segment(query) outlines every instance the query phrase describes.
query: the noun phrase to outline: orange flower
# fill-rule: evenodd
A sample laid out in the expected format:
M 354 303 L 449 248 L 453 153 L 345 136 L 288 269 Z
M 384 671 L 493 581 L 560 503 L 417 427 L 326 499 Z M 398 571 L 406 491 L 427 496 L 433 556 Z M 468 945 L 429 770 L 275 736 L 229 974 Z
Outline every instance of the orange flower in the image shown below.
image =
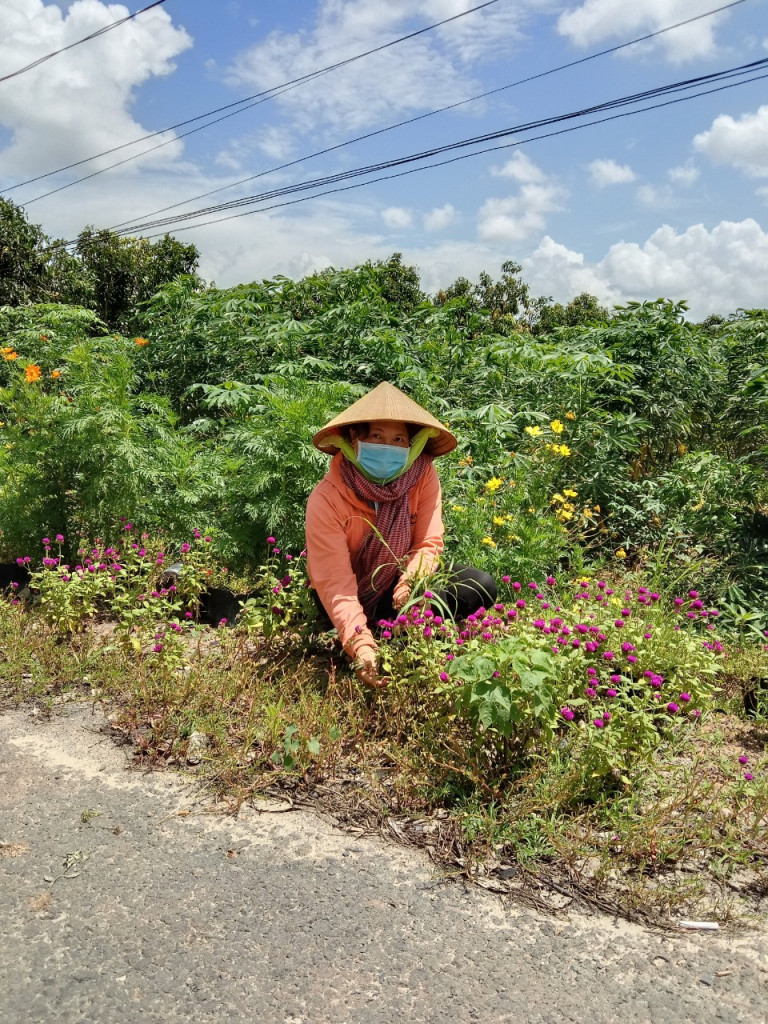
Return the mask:
M 12 361 L 18 358 L 18 354 L 10 347 L 4 347 L 2 350 L 3 358 L 8 361 Z
M 48 339 L 48 336 L 44 334 L 41 334 L 40 336 L 40 340 L 45 341 L 49 340 Z
M 40 366 L 33 364 L 28 364 L 25 369 L 26 382 L 34 382 L 40 379 L 41 374 L 41 370 Z
M 57 370 L 53 370 L 50 376 L 54 379 L 61 377 L 61 371 Z
M 147 339 L 142 337 L 138 337 L 134 340 L 136 345 L 141 347 L 145 346 L 149 343 Z

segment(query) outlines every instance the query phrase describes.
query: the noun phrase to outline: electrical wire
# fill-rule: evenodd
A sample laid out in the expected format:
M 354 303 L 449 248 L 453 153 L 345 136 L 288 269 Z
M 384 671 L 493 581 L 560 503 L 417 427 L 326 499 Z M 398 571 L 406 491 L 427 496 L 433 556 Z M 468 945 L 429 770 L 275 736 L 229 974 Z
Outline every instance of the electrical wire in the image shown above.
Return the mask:
M 167 0 L 156 0 L 152 4 L 123 18 L 111 23 L 68 45 L 45 55 L 25 66 L 0 77 L 0 83 L 9 80 L 37 67 L 43 63 L 58 55 L 96 38 L 132 20 L 142 14 L 165 3 Z
M 284 186 L 254 195 L 164 218 L 142 222 L 133 222 L 116 233 L 121 234 L 143 232 L 157 227 L 175 225 L 210 214 L 252 205 L 274 198 L 323 187 L 338 182 L 419 161 L 454 150 L 478 145 L 487 142 L 621 107 L 677 92 L 699 89 L 703 86 L 750 74 L 767 66 L 767 57 L 759 60 L 708 74 L 671 83 L 568 112 L 456 141 L 404 156 L 351 169 L 301 183 Z
M 482 93 L 364 134 L 306 155 L 178 202 L 143 214 L 141 218 L 148 218 L 208 197 L 271 174 L 278 172 L 357 143 L 414 123 L 536 80 L 646 41 L 678 28 L 744 3 L 747 0 L 734 0 L 732 2 L 658 30 L 567 63 L 554 67 Z M 132 222 L 124 221 L 112 226 L 107 230 L 117 230 Z
M 28 205 L 41 199 L 131 161 L 261 104 L 328 73 L 403 42 L 414 38 L 480 10 L 496 4 L 500 0 L 485 0 L 481 4 L 455 15 L 419 29 L 373 48 L 289 81 L 157 131 L 18 183 L 4 190 L 8 192 L 108 155 L 225 111 L 230 112 L 207 123 L 103 168 L 82 177 L 24 203 Z
M 308 196 L 304 196 L 252 210 L 248 210 L 212 220 L 180 227 L 178 231 L 185 231 L 251 215 L 298 204 L 327 195 L 350 191 L 375 183 L 402 177 L 425 170 L 448 165 L 480 155 L 525 145 L 531 142 L 566 134 L 588 127 L 602 124 L 644 112 L 663 108 L 703 96 L 723 91 L 739 85 L 768 78 L 767 73 L 741 82 L 737 82 L 702 91 L 691 96 L 684 96 L 592 121 L 510 143 L 506 143 L 406 170 L 353 184 L 331 189 Z M 149 239 L 163 237 L 168 232 L 159 232 L 143 236 Z M 47 252 L 54 248 L 72 246 L 74 242 L 57 244 L 43 251 Z

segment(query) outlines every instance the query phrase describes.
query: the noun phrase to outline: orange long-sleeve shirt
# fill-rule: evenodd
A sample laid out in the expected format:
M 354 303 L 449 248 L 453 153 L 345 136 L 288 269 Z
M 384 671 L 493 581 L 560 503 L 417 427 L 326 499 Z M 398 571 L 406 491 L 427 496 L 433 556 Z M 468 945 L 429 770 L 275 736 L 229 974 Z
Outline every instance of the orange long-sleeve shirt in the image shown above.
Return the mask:
M 346 650 L 352 655 L 356 647 L 369 645 L 375 648 L 376 643 L 367 625 L 366 616 L 358 598 L 358 583 L 352 568 L 352 556 L 360 547 L 376 522 L 376 510 L 344 484 L 340 470 L 343 454 L 337 453 L 333 458 L 328 472 L 309 495 L 306 513 L 306 542 L 308 575 Z M 428 573 L 434 568 L 443 549 L 443 529 L 440 482 L 434 467 L 431 463 L 408 495 L 411 521 L 411 541 L 403 577 L 408 578 Z

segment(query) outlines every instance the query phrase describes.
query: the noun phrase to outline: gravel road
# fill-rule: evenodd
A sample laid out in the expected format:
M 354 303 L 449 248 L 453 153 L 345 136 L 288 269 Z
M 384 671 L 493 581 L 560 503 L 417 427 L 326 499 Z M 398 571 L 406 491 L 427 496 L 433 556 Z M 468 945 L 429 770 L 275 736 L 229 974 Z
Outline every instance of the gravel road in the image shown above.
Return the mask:
M 0 1020 L 5 1024 L 143 1024 L 247 1021 L 253 1024 L 414 1024 L 421 1022 L 547 1024 L 563 1022 L 768 1022 L 768 940 L 764 931 L 662 935 L 600 917 L 544 918 L 522 908 L 507 908 L 488 894 L 440 882 L 423 856 L 370 839 L 352 839 L 308 812 L 276 813 L 247 810 L 237 819 L 210 813 L 208 801 L 178 775 L 129 772 L 127 754 L 101 733 L 103 713 L 83 704 L 62 705 L 50 720 L 17 710 L 0 717 Z

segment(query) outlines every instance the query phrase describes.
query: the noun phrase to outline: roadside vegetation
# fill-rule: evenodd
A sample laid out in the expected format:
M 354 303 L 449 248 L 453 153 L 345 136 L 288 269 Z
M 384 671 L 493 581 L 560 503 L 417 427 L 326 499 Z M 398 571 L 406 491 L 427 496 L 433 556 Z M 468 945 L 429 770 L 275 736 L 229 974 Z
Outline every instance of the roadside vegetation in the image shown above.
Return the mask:
M 30 587 L 14 586 L 0 604 L 0 690 L 6 702 L 34 700 L 44 709 L 82 693 L 109 703 L 114 731 L 129 738 L 143 766 L 194 765 L 231 807 L 262 792 L 318 803 L 346 825 L 422 844 L 446 870 L 531 901 L 574 899 L 651 922 L 694 916 L 722 920 L 764 912 L 768 881 L 768 311 L 744 310 L 697 325 L 685 319 L 685 306 L 662 300 L 605 311 L 588 295 L 562 307 L 530 296 L 515 264 L 505 264 L 499 280 L 459 281 L 432 298 L 422 294 L 417 275 L 396 256 L 385 262 L 219 290 L 190 275 L 175 276 L 110 322 L 95 308 L 46 301 L 0 306 L 0 559 L 33 572 Z M 443 486 L 447 559 L 484 568 L 500 581 L 499 603 L 459 623 L 444 616 L 424 580 L 398 619 L 380 624 L 386 690 L 364 692 L 315 618 L 303 567 L 303 510 L 309 492 L 328 464 L 309 439 L 334 414 L 386 378 L 439 416 L 460 439 L 458 450 L 437 462 Z M 213 620 L 204 594 L 225 588 L 242 598 L 226 621 Z

